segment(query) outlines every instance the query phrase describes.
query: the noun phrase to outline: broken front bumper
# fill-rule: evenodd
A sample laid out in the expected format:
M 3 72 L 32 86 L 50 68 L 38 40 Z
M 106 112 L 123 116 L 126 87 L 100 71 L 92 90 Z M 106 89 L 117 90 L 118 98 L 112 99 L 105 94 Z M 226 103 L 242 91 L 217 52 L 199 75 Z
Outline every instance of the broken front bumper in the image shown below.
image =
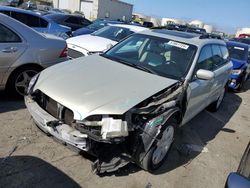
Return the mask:
M 89 135 L 80 133 L 79 131 L 70 126 L 66 124 L 60 123 L 59 120 L 50 115 L 50 114 L 41 108 L 31 97 L 27 96 L 25 98 L 25 103 L 27 108 L 34 120 L 37 126 L 46 133 L 51 135 L 53 136 L 62 142 L 63 142 L 79 149 L 84 151 L 88 151 L 89 150 L 87 140 L 88 136 Z M 56 124 L 56 126 L 53 125 Z

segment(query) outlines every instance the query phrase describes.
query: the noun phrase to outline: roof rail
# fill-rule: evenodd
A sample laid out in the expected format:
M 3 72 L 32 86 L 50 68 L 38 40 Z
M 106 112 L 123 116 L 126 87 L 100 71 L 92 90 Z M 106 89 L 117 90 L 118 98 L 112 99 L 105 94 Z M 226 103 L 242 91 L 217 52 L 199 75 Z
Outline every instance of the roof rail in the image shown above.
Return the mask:
M 207 33 L 203 33 L 205 34 L 201 34 L 199 38 L 200 39 L 218 39 L 222 40 L 222 37 L 219 35 Z

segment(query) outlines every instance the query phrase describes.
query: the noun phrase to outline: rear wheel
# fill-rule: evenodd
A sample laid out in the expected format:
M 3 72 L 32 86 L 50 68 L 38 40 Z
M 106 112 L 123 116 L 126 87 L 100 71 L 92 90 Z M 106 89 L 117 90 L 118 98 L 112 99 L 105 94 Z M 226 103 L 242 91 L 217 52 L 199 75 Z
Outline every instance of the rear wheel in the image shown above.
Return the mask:
M 160 133 L 157 137 L 151 148 L 143 159 L 140 165 L 142 168 L 148 171 L 153 172 L 162 166 L 166 159 L 168 155 L 175 137 L 176 131 L 177 126 L 178 126 L 175 120 L 170 120 L 172 121 L 168 121 L 163 127 Z
M 41 71 L 41 69 L 37 67 L 24 67 L 19 69 L 15 72 L 14 72 L 9 81 L 7 87 L 7 89 L 10 95 L 16 97 L 20 97 L 25 95 L 27 91 L 29 83 L 32 77 L 36 75 L 37 73 Z

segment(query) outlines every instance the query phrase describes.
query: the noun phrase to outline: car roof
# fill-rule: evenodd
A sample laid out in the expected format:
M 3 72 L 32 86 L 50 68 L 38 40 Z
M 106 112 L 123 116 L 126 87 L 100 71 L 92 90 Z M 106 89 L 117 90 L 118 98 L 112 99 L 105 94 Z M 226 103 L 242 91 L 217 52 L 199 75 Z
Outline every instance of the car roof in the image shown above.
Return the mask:
M 38 14 L 30 10 L 27 10 L 13 7 L 7 6 L 0 6 L 0 10 L 9 11 L 18 12 L 26 14 L 28 14 L 39 17 L 43 17 Z
M 159 37 L 160 37 L 177 41 L 190 44 L 197 46 L 197 47 L 206 45 L 207 44 L 217 44 L 221 45 L 226 46 L 226 45 L 225 41 L 221 40 L 221 39 L 205 38 L 200 39 L 201 34 L 192 33 L 179 31 L 163 29 L 155 29 L 151 30 L 147 30 L 140 33 L 143 34 L 152 36 Z
M 134 32 L 141 32 L 147 30 L 148 30 L 150 29 L 140 26 L 125 24 L 113 24 L 115 25 L 110 24 L 110 26 L 119 27 L 125 28 L 129 29 Z
M 241 48 L 249 49 L 249 45 L 246 44 L 241 42 L 233 41 L 229 41 L 225 43 L 230 46 L 232 46 L 243 47 Z
M 53 14 L 48 14 L 43 17 L 52 18 L 57 18 L 55 19 L 60 18 L 74 17 L 78 17 L 85 18 L 81 15 L 75 14 L 68 14 L 64 13 L 66 14 L 58 13 L 51 13 Z

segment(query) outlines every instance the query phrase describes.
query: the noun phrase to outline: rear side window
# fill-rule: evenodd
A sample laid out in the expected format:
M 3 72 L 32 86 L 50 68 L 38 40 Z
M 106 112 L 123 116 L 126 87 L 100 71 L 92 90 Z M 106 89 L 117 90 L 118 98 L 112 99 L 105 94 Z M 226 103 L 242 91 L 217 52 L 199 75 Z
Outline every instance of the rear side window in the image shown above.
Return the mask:
M 40 27 L 40 18 L 35 16 L 22 13 L 17 12 L 13 12 L 11 13 L 12 17 L 21 22 L 25 24 L 30 27 Z
M 45 28 L 47 28 L 48 24 L 49 23 L 45 20 L 41 18 L 40 19 L 40 27 Z
M 208 46 L 203 47 L 200 54 L 197 65 L 197 70 L 201 69 L 208 70 L 212 71 L 213 69 L 213 62 L 212 58 L 213 58 L 212 50 L 210 45 L 206 45 Z
M 0 24 L 0 43 L 17 43 L 21 42 L 21 38 L 18 35 L 8 28 Z
M 79 24 L 79 19 L 75 17 L 70 17 L 66 19 L 65 22 L 68 23 L 75 24 Z
M 223 58 L 222 53 L 220 49 L 220 46 L 218 45 L 212 45 L 213 59 L 214 70 L 215 70 L 225 64 L 225 62 Z
M 88 20 L 83 18 L 80 18 L 80 24 L 87 25 L 91 24 L 92 23 Z

